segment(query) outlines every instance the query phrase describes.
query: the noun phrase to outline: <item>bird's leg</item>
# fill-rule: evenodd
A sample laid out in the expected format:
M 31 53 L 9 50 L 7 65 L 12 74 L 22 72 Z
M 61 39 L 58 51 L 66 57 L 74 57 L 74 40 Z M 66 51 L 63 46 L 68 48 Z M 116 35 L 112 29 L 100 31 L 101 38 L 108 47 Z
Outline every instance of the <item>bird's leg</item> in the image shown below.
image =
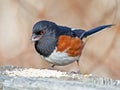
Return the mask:
M 50 67 L 54 68 L 55 66 L 55 64 L 54 64 Z
M 54 70 L 55 64 L 54 64 L 50 65 L 51 66 L 47 69 L 51 70 Z
M 75 73 L 80 74 L 81 74 L 80 71 L 80 69 L 79 60 L 76 61 L 78 67 L 78 71 Z
M 80 60 L 76 60 L 77 68 L 79 68 L 75 71 L 72 71 L 69 73 L 74 74 L 82 74 L 80 72 L 79 61 Z
M 79 60 L 76 61 L 78 66 L 79 68 Z

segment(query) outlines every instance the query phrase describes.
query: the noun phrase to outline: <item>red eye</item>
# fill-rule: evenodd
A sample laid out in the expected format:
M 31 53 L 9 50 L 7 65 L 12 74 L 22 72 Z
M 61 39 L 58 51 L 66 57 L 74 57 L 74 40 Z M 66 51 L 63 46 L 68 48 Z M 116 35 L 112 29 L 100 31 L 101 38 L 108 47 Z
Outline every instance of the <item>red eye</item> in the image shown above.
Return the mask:
M 41 35 L 45 33 L 45 31 L 43 30 L 41 31 L 40 32 Z

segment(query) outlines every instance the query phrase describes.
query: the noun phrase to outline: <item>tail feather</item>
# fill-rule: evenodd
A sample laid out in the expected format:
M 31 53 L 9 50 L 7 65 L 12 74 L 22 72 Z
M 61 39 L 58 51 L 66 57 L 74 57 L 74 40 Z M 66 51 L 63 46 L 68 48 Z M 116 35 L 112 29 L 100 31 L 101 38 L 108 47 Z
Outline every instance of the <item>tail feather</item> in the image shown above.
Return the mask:
M 105 25 L 94 28 L 88 31 L 83 32 L 80 37 L 82 39 L 90 35 L 102 30 L 106 28 L 108 28 L 114 25 L 112 24 L 108 25 Z

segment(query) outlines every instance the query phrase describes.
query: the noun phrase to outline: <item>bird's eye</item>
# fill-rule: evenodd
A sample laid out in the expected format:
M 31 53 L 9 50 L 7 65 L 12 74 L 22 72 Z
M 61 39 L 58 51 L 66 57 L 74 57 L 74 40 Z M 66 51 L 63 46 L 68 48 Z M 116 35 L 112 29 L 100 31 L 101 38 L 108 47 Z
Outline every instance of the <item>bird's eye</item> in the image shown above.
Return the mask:
M 45 32 L 45 30 L 41 30 L 43 31 L 40 31 L 40 35 L 44 34 Z
M 35 32 L 36 35 L 43 35 L 45 32 L 45 30 L 42 30 L 38 32 Z

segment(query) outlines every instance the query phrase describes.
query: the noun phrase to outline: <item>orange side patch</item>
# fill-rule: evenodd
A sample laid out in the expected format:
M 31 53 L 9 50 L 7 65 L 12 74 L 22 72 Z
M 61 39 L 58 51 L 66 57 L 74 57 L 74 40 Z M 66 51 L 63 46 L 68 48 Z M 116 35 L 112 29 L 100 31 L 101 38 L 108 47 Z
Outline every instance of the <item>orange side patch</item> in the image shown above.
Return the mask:
M 59 37 L 58 42 L 57 51 L 63 52 L 62 51 L 66 50 L 66 52 L 67 52 L 69 56 L 77 56 L 81 54 L 83 47 L 84 46 L 83 41 L 76 37 L 72 37 L 64 35 L 63 35 Z

